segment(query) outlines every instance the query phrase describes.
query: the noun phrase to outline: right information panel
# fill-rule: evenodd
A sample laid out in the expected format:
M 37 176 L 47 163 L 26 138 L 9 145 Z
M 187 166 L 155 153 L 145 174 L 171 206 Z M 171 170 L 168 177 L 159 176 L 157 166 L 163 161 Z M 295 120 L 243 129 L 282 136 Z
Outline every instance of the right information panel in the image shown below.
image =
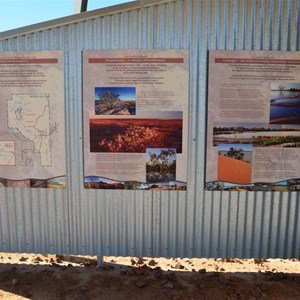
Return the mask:
M 208 112 L 207 137 L 207 157 L 206 180 L 205 189 L 210 190 L 263 191 L 300 191 L 300 52 L 246 51 L 210 51 L 209 58 Z

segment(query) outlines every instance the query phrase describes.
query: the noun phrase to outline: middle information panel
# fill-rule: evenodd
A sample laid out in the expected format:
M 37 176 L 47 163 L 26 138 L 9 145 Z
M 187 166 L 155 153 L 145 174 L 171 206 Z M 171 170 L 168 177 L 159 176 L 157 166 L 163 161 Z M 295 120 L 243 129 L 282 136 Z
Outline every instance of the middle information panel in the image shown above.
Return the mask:
M 98 51 L 83 51 L 83 88 L 84 126 L 84 188 L 107 189 L 152 190 L 186 190 L 187 184 L 187 153 L 189 72 L 188 51 L 178 50 L 149 51 L 141 50 L 98 50 Z

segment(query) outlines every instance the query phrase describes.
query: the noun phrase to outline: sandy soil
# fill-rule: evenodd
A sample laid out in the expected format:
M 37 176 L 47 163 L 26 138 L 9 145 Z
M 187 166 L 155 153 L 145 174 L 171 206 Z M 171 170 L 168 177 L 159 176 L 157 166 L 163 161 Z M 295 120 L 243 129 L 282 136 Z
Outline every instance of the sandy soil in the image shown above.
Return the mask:
M 224 156 L 220 155 L 218 157 L 218 180 L 220 181 L 231 182 L 239 184 L 247 184 L 251 183 L 251 164 L 247 163 L 243 161 Z
M 0 299 L 104 299 L 108 300 L 121 299 L 171 299 L 175 300 L 218 299 L 300 299 L 300 259 L 283 260 L 275 259 L 191 259 L 120 257 L 105 257 L 102 266 L 97 266 L 96 257 L 65 256 L 5 253 L 0 253 Z

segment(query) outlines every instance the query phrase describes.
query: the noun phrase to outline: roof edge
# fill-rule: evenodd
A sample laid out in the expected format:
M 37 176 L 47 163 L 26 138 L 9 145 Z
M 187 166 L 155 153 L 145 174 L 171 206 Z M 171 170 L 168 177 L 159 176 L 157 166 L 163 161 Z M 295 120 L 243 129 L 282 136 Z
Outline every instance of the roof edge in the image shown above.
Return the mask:
M 76 14 L 51 20 L 30 25 L 2 32 L 0 32 L 0 40 L 4 40 L 41 31 L 55 28 L 76 23 L 85 20 L 93 19 L 94 18 L 128 11 L 129 10 L 140 9 L 140 8 L 152 6 L 164 3 L 173 2 L 178 0 L 137 0 L 135 1 L 116 5 Z

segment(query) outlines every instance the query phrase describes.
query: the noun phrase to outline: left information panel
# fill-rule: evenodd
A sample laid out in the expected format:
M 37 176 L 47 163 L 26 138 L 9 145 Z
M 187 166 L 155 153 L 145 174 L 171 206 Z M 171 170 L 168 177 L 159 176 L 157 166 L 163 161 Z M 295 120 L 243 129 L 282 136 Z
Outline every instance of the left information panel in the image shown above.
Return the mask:
M 1 52 L 0 57 L 0 181 L 0 187 L 47 188 L 66 188 L 66 183 L 64 120 L 64 67 L 62 51 L 25 51 L 23 52 Z

